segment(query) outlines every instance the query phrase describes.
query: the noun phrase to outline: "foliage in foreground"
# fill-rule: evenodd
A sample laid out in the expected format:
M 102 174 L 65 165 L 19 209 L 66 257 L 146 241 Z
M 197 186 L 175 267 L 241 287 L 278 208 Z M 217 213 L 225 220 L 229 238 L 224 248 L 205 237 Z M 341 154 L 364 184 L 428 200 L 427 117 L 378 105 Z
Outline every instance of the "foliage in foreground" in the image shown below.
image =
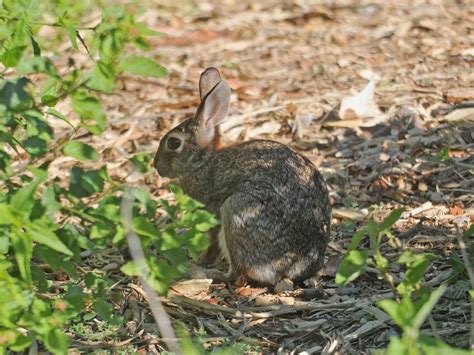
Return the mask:
M 88 162 L 99 162 L 100 156 L 90 145 L 73 139 L 76 133 L 98 135 L 106 129 L 106 116 L 101 107 L 100 94 L 113 93 L 118 78 L 123 73 L 161 77 L 167 71 L 151 58 L 128 54 L 133 46 L 140 50 L 149 49 L 146 37 L 160 35 L 137 20 L 137 8 L 111 5 L 104 9 L 100 23 L 92 28 L 77 27 L 78 18 L 95 7 L 70 1 L 7 0 L 0 3 L 0 156 L 0 353 L 24 350 L 39 341 L 50 351 L 58 354 L 68 352 L 69 338 L 63 331 L 93 317 L 98 317 L 107 324 L 118 326 L 124 319 L 114 313 L 109 282 L 94 271 L 77 271 L 85 255 L 95 255 L 107 248 L 124 248 L 125 237 L 119 207 L 124 186 L 110 177 L 105 166 L 97 163 L 94 169 L 82 168 Z M 179 189 L 173 188 L 177 201 L 175 205 L 153 201 L 146 190 L 133 189 L 133 229 L 139 236 L 145 249 L 154 287 L 163 295 L 167 292 L 170 281 L 184 273 L 189 254 L 195 256 L 208 245 L 205 232 L 216 224 L 214 217 L 201 209 L 201 205 L 183 195 Z M 72 48 L 89 54 L 92 68 L 84 71 L 71 62 L 67 70 L 59 72 L 44 52 L 49 55 L 62 36 L 68 36 Z M 48 178 L 49 163 L 62 154 L 78 159 L 70 171 L 68 184 Z M 72 128 L 66 138 L 55 140 L 53 129 L 54 119 L 66 121 Z M 55 106 L 66 98 L 80 122 L 76 127 Z M 147 172 L 150 156 L 141 152 L 131 162 L 136 171 Z M 55 29 L 55 38 L 39 36 L 39 30 L 44 27 Z M 169 215 L 156 222 L 155 215 L 160 206 Z M 128 275 L 134 275 L 134 264 L 128 263 L 121 268 Z M 62 273 L 62 282 L 55 282 L 51 277 Z
M 444 350 L 452 354 L 470 354 L 467 350 L 453 348 L 439 339 L 424 334 L 420 331 L 423 324 L 427 319 L 448 286 L 446 282 L 434 290 L 430 290 L 424 282 L 424 275 L 431 263 L 430 262 L 438 257 L 431 253 L 422 253 L 416 254 L 409 250 L 402 250 L 400 241 L 390 232 L 390 227 L 399 220 L 404 210 L 402 207 L 393 211 L 380 223 L 376 222 L 372 216 L 369 220 L 367 226 L 363 227 L 354 235 L 343 260 L 336 275 L 336 284 L 345 285 L 353 281 L 363 274 L 367 265 L 373 265 L 378 273 L 379 277 L 385 281 L 393 292 L 395 299 L 383 299 L 378 302 L 378 306 L 386 312 L 392 320 L 402 331 L 401 337 L 392 335 L 386 354 L 391 355 L 405 354 L 409 355 L 430 354 L 438 354 Z M 395 262 L 404 266 L 405 271 L 402 280 L 396 285 L 390 272 L 390 261 L 382 254 L 381 245 L 385 238 L 391 248 L 400 251 L 400 255 Z M 365 236 L 369 238 L 369 249 L 359 248 Z M 466 240 L 474 233 L 473 225 L 465 234 L 461 237 Z M 460 271 L 453 273 L 451 279 L 455 280 L 458 275 L 466 271 L 463 263 Z

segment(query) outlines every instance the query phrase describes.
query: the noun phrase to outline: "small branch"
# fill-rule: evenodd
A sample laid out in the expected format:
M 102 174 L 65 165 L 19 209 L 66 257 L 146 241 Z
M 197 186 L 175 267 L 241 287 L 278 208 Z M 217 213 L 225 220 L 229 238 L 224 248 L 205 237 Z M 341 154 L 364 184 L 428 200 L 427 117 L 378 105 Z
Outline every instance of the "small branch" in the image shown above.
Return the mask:
M 29 24 L 34 25 L 42 26 L 55 27 L 64 27 L 64 26 L 58 23 L 51 23 L 39 21 L 28 21 Z M 1 16 L 0 16 L 0 19 L 5 20 L 18 21 L 21 19 L 17 17 Z M 78 26 L 76 28 L 79 30 L 86 30 L 95 31 L 97 26 L 92 27 L 88 27 Z
M 162 340 L 164 341 L 170 351 L 178 354 L 182 354 L 180 346 L 177 340 L 168 315 L 165 310 L 157 293 L 150 285 L 147 280 L 149 275 L 149 272 L 145 257 L 139 237 L 132 229 L 132 211 L 134 199 L 129 190 L 126 190 L 123 196 L 121 206 L 122 222 L 124 226 L 129 247 L 130 253 L 136 266 L 139 271 L 139 279 L 147 296 L 148 302 L 156 323 L 160 332 Z

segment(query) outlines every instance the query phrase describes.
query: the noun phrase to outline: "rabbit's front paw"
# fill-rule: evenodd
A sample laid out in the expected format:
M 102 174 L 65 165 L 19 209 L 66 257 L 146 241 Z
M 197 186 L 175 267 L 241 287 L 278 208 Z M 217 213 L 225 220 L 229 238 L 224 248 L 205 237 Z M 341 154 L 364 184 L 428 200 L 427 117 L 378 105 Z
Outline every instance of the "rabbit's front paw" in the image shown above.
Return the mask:
M 210 246 L 209 249 L 202 253 L 198 262 L 198 265 L 203 266 L 208 266 L 214 264 L 218 260 L 220 253 L 220 251 L 218 247 L 214 247 Z

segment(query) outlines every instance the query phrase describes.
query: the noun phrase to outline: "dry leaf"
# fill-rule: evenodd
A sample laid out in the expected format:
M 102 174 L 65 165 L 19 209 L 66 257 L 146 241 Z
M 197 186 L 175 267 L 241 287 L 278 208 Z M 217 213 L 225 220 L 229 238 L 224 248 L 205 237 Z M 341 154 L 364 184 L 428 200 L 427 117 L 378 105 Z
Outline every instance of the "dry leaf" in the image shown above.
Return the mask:
M 213 280 L 211 279 L 194 279 L 190 280 L 180 281 L 171 286 L 171 295 L 173 293 L 185 296 L 190 297 L 198 295 L 202 293 L 207 293 L 211 284 Z
M 450 122 L 461 121 L 466 120 L 470 121 L 474 121 L 474 108 L 464 108 L 466 109 L 461 109 L 455 110 L 445 116 L 443 119 Z
M 343 120 L 355 120 L 360 119 L 358 127 L 370 127 L 385 121 L 387 117 L 379 108 L 376 104 L 374 99 L 375 87 L 375 80 L 370 80 L 368 84 L 359 92 L 352 96 L 344 99 L 341 103 L 339 113 L 340 118 Z M 368 75 L 368 72 L 363 74 Z
M 332 216 L 336 218 L 345 219 L 358 220 L 362 220 L 366 218 L 366 214 L 362 213 L 363 212 L 353 210 L 338 208 L 333 208 L 332 212 Z
M 457 216 L 464 214 L 464 209 L 456 205 L 454 206 L 453 206 L 449 209 L 449 213 L 452 215 Z
M 299 139 L 303 139 L 304 133 L 308 128 L 311 123 L 315 118 L 316 117 L 312 114 L 307 114 L 309 115 L 298 115 L 295 120 L 292 130 Z
M 279 304 L 279 298 L 274 295 L 260 295 L 255 298 L 255 306 L 268 306 L 275 305 Z
M 267 292 L 267 288 L 254 288 L 247 286 L 245 287 L 240 287 L 236 289 L 236 292 L 241 296 L 245 297 L 249 297 L 253 298 L 263 293 Z
M 276 284 L 274 290 L 275 293 L 279 293 L 289 291 L 293 291 L 294 288 L 293 283 L 291 280 L 287 279 L 283 279 Z
M 466 101 L 474 100 L 474 88 L 470 87 L 472 88 L 453 88 L 448 90 L 445 94 L 446 99 L 450 104 L 454 104 Z

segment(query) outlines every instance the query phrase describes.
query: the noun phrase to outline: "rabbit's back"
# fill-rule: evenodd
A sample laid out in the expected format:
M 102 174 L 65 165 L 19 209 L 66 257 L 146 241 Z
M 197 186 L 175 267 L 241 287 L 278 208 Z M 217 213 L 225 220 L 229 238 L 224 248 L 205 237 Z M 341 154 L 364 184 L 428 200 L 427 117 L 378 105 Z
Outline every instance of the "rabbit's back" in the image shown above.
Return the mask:
M 311 276 L 321 267 L 329 238 L 330 216 L 330 208 L 326 186 L 321 175 L 309 160 L 294 152 L 285 145 L 271 141 L 257 140 L 247 142 L 218 151 L 195 172 L 180 182 L 186 192 L 206 204 L 207 208 L 218 215 L 223 222 L 222 231 L 231 260 L 235 267 L 250 278 L 263 283 L 274 283 L 286 276 L 295 280 L 303 280 Z

